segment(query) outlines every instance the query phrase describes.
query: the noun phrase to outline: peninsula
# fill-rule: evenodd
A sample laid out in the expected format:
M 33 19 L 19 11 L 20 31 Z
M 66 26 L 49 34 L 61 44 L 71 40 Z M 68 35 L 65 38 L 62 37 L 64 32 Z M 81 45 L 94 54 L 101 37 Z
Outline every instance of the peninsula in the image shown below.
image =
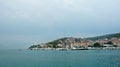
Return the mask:
M 28 49 L 33 50 L 35 49 L 40 50 L 82 50 L 97 49 L 120 49 L 120 33 L 116 33 L 114 34 L 109 34 L 100 36 L 85 38 L 81 38 L 67 37 L 62 38 L 58 39 L 55 40 L 50 42 L 44 43 L 39 44 L 30 46 Z

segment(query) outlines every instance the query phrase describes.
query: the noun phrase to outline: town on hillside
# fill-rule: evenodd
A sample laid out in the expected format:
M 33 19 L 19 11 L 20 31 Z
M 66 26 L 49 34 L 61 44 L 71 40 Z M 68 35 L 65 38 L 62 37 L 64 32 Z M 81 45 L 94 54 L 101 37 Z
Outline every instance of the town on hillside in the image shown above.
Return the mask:
M 101 36 L 89 38 L 81 38 L 67 37 L 55 40 L 51 42 L 38 44 L 39 45 L 33 45 L 28 48 L 31 50 L 35 49 L 44 50 L 87 50 L 92 49 L 90 50 L 95 49 L 120 49 L 120 33 L 115 33 L 117 34 L 112 34 Z

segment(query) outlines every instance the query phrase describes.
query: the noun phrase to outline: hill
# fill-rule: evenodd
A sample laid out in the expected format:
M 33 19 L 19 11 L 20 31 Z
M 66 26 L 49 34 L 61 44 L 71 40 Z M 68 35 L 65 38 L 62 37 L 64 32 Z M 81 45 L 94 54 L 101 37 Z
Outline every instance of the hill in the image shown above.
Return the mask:
M 87 38 L 84 39 L 88 39 L 93 41 L 101 39 L 103 39 L 108 38 L 106 39 L 118 38 L 120 37 L 120 33 L 117 33 L 113 34 L 108 34 L 100 36 L 93 37 Z
M 86 43 L 88 47 L 88 44 L 87 43 L 91 44 L 91 45 L 96 42 L 98 40 L 104 41 L 104 39 L 107 39 L 107 41 L 106 42 L 112 41 L 112 38 L 119 38 L 117 40 L 119 42 L 120 39 L 120 33 L 115 33 L 115 34 L 106 34 L 106 35 L 102 35 L 103 36 L 89 37 L 89 38 L 74 38 L 74 37 L 64 37 L 64 38 L 57 39 L 50 42 L 44 43 L 44 44 L 33 45 L 29 47 L 29 49 L 32 49 L 32 48 L 48 48 L 48 47 L 52 47 L 52 48 L 63 48 L 65 46 L 66 47 L 66 46 L 69 46 L 69 48 L 72 43 L 79 43 L 80 45 L 83 44 L 85 46 Z M 91 43 L 91 42 L 93 42 Z M 80 44 L 80 43 L 82 43 Z M 104 42 L 105 43 L 105 42 Z M 116 42 L 115 42 L 116 43 Z M 119 43 L 118 43 L 119 44 Z M 60 45 L 59 45 L 60 44 Z

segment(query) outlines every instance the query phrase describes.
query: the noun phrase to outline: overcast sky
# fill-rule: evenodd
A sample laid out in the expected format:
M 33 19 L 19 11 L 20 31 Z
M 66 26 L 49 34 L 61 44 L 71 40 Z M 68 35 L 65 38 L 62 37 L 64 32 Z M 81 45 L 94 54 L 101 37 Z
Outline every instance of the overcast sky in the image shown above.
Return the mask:
M 4 49 L 5 48 L 9 49 L 16 48 L 26 48 L 33 44 L 37 44 L 39 43 L 51 41 L 58 38 L 65 37 L 70 37 L 68 36 L 77 37 L 89 37 L 98 35 L 102 35 L 104 34 L 120 32 L 120 0 L 0 0 L 0 49 Z

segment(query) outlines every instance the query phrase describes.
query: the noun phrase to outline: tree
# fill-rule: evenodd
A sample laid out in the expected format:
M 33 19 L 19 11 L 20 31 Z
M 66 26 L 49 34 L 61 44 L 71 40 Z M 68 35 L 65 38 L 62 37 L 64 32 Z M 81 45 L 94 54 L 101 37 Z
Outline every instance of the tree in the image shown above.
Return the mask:
M 101 47 L 100 43 L 94 43 L 93 47 Z
M 113 45 L 115 47 L 119 47 L 117 45 Z
M 112 41 L 109 41 L 105 44 L 111 44 L 112 45 L 113 44 Z

